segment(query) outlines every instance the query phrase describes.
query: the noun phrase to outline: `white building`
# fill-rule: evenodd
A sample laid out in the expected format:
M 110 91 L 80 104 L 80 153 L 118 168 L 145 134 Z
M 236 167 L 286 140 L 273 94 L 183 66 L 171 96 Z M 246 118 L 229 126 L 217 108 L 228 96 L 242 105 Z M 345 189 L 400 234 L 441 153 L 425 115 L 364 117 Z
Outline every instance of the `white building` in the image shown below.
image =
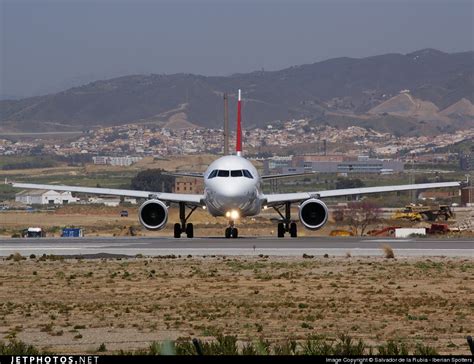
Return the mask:
M 88 203 L 93 204 L 102 204 L 109 207 L 115 207 L 119 206 L 121 202 L 121 198 L 119 197 L 103 196 L 92 196 L 88 198 Z M 125 197 L 122 202 L 133 204 L 133 205 L 137 204 L 137 202 L 136 198 L 131 198 Z
M 62 204 L 75 203 L 79 201 L 79 199 L 72 196 L 71 192 L 60 192 L 52 190 L 27 190 L 19 192 L 15 196 L 15 201 L 20 203 L 27 204 L 37 204 L 48 205 Z
M 124 166 L 129 166 L 141 160 L 142 158 L 143 157 L 133 156 L 119 157 L 99 156 L 94 156 L 93 159 L 93 163 L 97 165 L 103 165 Z

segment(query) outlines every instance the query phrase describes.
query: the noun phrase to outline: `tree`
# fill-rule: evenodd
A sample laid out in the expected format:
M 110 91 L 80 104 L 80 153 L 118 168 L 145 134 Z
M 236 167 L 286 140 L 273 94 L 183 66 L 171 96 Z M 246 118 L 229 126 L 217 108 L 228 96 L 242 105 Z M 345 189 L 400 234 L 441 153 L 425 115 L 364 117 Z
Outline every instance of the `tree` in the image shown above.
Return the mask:
M 357 178 L 353 179 L 347 178 L 338 178 L 336 182 L 336 189 L 356 188 L 364 187 L 366 185 L 361 180 Z
M 148 191 L 163 192 L 171 192 L 174 185 L 175 177 L 163 174 L 164 170 L 160 169 L 148 169 L 138 173 L 131 181 L 131 187 L 132 189 Z
M 369 226 L 376 223 L 380 220 L 381 210 L 374 204 L 370 202 L 363 201 L 361 202 L 352 202 L 348 204 L 348 210 L 346 210 L 345 217 L 347 223 L 351 228 L 355 235 L 363 236 L 365 232 Z

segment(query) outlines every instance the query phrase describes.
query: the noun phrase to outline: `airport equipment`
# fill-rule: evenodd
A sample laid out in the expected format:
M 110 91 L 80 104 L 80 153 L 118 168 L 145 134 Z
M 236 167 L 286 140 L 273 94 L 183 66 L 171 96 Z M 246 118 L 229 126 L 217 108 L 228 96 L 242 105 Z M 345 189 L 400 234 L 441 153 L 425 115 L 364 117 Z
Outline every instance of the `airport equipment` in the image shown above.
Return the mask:
M 80 228 L 63 228 L 61 235 L 61 237 L 83 237 L 83 230 Z
M 406 238 L 411 236 L 412 235 L 426 235 L 426 228 L 397 228 L 399 229 L 395 229 L 395 237 L 398 238 Z
M 413 221 L 419 221 L 424 220 L 426 221 L 447 220 L 454 217 L 454 214 L 451 209 L 449 205 L 429 206 L 416 206 L 408 205 L 401 211 L 396 212 L 393 216 L 394 219 L 407 219 Z
M 392 236 L 395 234 L 395 230 L 402 228 L 399 226 L 390 226 L 382 229 L 376 230 L 372 230 L 367 232 L 367 235 L 374 236 Z
M 127 210 L 123 210 L 120 212 L 120 216 L 123 217 L 128 217 L 128 212 Z
M 450 230 L 447 224 L 431 224 L 431 227 L 426 230 L 427 234 L 445 234 L 449 232 Z
M 332 236 L 354 236 L 353 232 L 345 230 L 332 230 L 329 235 Z
M 44 231 L 43 231 L 41 227 L 30 227 L 22 231 L 22 236 L 28 238 L 38 238 L 45 237 L 46 235 Z

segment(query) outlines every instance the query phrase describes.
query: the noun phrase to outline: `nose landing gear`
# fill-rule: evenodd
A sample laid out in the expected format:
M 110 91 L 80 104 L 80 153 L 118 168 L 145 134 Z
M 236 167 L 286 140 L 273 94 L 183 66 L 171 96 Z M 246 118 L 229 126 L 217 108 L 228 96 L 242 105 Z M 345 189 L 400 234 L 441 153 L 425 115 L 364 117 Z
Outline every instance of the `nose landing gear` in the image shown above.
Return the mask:
M 234 225 L 234 221 L 229 221 L 229 226 L 225 231 L 225 238 L 238 238 L 238 230 Z

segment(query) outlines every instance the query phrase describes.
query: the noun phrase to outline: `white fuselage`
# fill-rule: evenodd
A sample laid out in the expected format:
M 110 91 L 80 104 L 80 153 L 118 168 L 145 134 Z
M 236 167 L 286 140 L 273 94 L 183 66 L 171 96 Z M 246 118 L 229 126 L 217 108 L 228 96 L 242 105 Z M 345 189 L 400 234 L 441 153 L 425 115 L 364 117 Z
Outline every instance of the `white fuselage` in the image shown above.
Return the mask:
M 261 207 L 261 180 L 257 170 L 248 160 L 240 156 L 224 156 L 211 163 L 204 174 L 205 198 L 206 207 L 211 215 L 216 216 L 228 216 L 230 211 L 238 211 L 239 217 L 256 215 L 260 213 Z

